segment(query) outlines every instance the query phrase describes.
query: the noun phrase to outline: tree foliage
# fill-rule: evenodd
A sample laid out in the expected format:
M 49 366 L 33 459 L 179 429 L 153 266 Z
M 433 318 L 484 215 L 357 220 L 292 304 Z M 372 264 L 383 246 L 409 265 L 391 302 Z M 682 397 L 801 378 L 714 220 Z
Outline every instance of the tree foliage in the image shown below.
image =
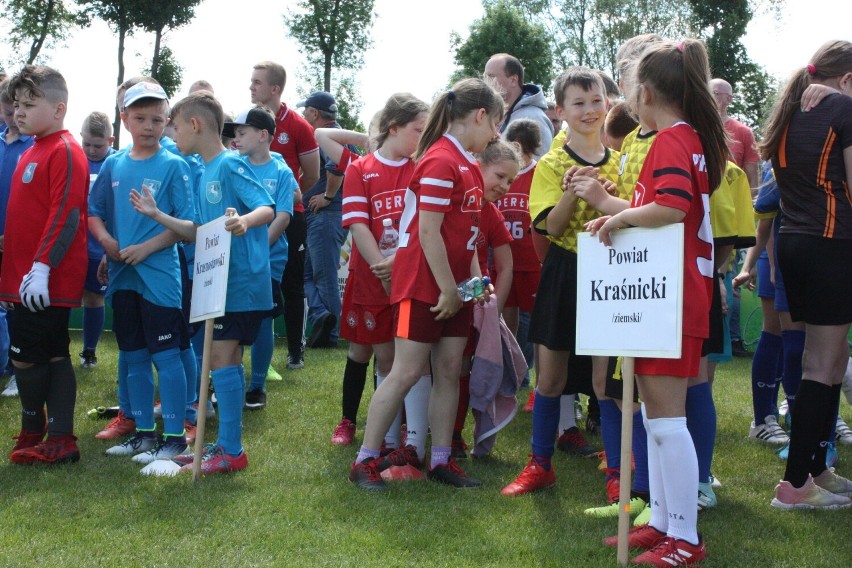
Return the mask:
M 195 8 L 203 0 L 146 0 L 135 5 L 134 9 L 135 13 L 136 24 L 147 32 L 153 33 L 155 37 L 152 61 L 148 73 L 162 83 L 160 69 L 161 59 L 165 59 L 162 43 L 163 35 L 166 31 L 181 27 L 189 23 L 195 17 Z M 168 63 L 171 67 L 167 72 L 172 73 L 176 70 L 174 56 L 173 52 L 169 51 L 168 54 L 171 59 Z
M 143 74 L 155 77 L 165 91 L 169 98 L 173 97 L 182 83 L 183 75 L 183 68 L 178 62 L 174 54 L 168 46 L 162 45 L 160 49 L 157 72 L 155 74 L 150 67 L 143 70 Z
M 85 23 L 86 19 L 83 15 L 70 9 L 62 0 L 0 0 L 0 9 L 8 20 L 9 28 L 6 40 L 16 55 L 13 59 L 18 63 L 33 64 L 42 51 L 64 41 L 72 28 Z
M 315 69 L 314 77 L 302 77 L 302 81 L 296 89 L 301 99 L 306 99 L 312 92 L 324 90 L 333 94 L 338 108 L 336 121 L 345 129 L 366 132 L 366 128 L 360 121 L 360 113 L 363 107 L 357 88 L 358 84 L 355 74 L 349 70 L 344 70 L 336 74 L 330 90 L 323 87 L 323 77 L 318 73 L 318 69 Z
M 485 6 L 485 15 L 472 24 L 468 38 L 463 42 L 458 34 L 453 34 L 452 42 L 455 53 L 455 62 L 461 68 L 454 77 L 481 76 L 489 57 L 497 53 L 509 53 L 519 59 L 525 67 L 525 82 L 531 82 L 548 88 L 552 80 L 552 67 L 553 61 L 549 36 L 543 26 L 526 20 L 523 13 L 505 0 L 501 0 Z

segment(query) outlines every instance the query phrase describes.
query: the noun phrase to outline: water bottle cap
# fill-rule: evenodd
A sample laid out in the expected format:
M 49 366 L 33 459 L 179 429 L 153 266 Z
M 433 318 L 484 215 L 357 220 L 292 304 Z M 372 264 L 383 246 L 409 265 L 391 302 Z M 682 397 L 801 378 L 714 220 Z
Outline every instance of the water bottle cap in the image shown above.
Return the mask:
M 389 218 L 385 218 L 382 222 L 383 227 L 388 227 L 392 226 L 393 221 Z
M 482 278 L 482 282 L 484 286 L 486 286 L 490 284 L 490 279 L 487 275 Z

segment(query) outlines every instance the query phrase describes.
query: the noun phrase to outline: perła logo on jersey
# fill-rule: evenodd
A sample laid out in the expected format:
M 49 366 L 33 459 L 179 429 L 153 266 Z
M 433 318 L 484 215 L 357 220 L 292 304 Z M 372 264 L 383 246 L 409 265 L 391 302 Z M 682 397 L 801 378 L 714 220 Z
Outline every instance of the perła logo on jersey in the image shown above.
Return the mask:
M 466 191 L 461 206 L 461 212 L 481 212 L 482 208 L 482 191 L 479 187 L 475 187 Z
M 277 189 L 277 179 L 264 179 L 263 182 L 264 186 L 270 195 L 274 195 Z
M 32 181 L 38 163 L 29 163 L 26 167 L 23 173 L 22 178 L 23 183 L 28 183 Z
M 148 188 L 149 192 L 155 198 L 161 187 L 161 181 L 147 178 L 145 178 L 142 183 L 143 186 Z
M 211 181 L 207 183 L 205 195 L 206 194 L 207 201 L 212 204 L 218 204 L 222 199 L 221 181 Z

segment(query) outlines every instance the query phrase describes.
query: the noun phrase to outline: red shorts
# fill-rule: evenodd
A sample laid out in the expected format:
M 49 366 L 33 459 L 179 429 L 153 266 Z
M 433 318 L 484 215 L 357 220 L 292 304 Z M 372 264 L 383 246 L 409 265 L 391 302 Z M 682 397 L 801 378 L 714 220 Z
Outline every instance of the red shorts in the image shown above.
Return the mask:
M 393 308 L 390 304 L 378 305 L 365 305 L 345 303 L 342 309 L 342 319 L 340 327 L 340 336 L 351 342 L 364 345 L 375 345 L 394 341 L 394 313 Z
M 541 271 L 513 272 L 512 285 L 504 307 L 516 307 L 523 312 L 531 312 L 533 307 L 536 293 L 538 289 Z
M 397 337 L 403 338 L 422 343 L 436 343 L 443 337 L 468 337 L 471 330 L 473 309 L 471 302 L 464 303 L 461 309 L 451 318 L 444 320 L 435 320 L 436 314 L 430 311 L 431 305 L 424 302 L 412 299 L 405 299 L 394 305 L 394 323 Z
M 702 347 L 704 339 L 688 336 L 682 336 L 682 357 L 678 359 L 646 358 L 636 358 L 634 362 L 634 375 L 651 376 L 671 376 L 687 378 L 698 376 Z

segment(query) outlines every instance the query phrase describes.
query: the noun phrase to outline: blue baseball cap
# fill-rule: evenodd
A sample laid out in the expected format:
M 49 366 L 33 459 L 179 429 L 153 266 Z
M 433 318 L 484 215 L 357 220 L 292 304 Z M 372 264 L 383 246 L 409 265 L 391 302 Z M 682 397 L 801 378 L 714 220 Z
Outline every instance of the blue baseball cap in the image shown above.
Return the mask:
M 306 100 L 297 103 L 296 107 L 310 107 L 322 111 L 330 113 L 337 113 L 338 109 L 335 98 L 330 93 L 323 91 L 316 91 L 309 96 Z

